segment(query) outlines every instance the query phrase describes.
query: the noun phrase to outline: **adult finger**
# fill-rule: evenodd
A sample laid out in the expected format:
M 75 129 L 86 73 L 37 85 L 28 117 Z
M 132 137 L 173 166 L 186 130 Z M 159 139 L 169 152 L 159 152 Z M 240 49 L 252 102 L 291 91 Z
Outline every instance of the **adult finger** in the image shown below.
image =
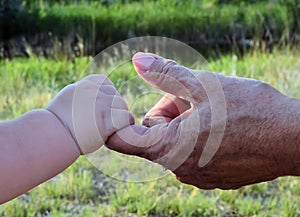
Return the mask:
M 168 123 L 175 118 L 187 110 L 190 109 L 191 106 L 189 102 L 180 98 L 170 94 L 166 94 L 165 96 L 161 98 L 159 102 L 152 108 L 147 113 L 143 119 L 143 125 L 150 127 L 159 124 L 164 123 Z

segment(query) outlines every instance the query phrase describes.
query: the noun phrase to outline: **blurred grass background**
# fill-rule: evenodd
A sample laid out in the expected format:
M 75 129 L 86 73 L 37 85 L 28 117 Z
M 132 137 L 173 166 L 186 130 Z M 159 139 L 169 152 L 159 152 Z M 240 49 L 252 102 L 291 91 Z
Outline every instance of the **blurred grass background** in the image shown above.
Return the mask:
M 170 37 L 181 40 L 199 50 L 209 61 L 211 67 L 214 71 L 228 75 L 254 78 L 270 83 L 284 93 L 292 97 L 300 97 L 300 85 L 299 16 L 300 6 L 298 0 L 276 1 L 265 1 L 215 0 L 211 1 L 149 0 L 105 0 L 99 1 L 67 0 L 9 1 L 0 1 L 0 49 L 0 120 L 15 118 L 34 108 L 44 108 L 57 92 L 66 85 L 76 81 L 86 75 L 85 70 L 93 55 L 115 42 L 136 36 L 157 35 Z M 166 216 L 300 216 L 300 183 L 297 177 L 283 177 L 270 182 L 253 185 L 230 191 L 217 190 L 207 191 L 179 183 L 170 175 L 156 181 L 141 183 L 127 183 L 115 180 L 96 170 L 85 158 L 81 157 L 77 162 L 61 174 L 14 200 L 0 206 L 0 217 L 9 217 L 122 216 L 149 216 L 153 217 Z M 136 96 L 143 87 L 141 82 L 129 91 L 121 87 L 123 83 L 131 79 L 136 75 L 130 62 L 117 68 L 109 77 L 127 100 Z M 157 101 L 154 97 L 148 100 L 143 99 L 136 104 L 133 112 L 138 120 L 149 107 Z
M 299 39 L 300 22 L 299 17 L 299 0 L 293 0 L 203 0 L 90 0 L 86 1 L 80 0 L 22 0 L 2 0 L 0 6 L 0 35 L 3 46 L 2 56 L 24 55 L 29 56 L 35 53 L 39 55 L 56 57 L 67 56 L 95 55 L 101 50 L 110 45 L 125 39 L 137 36 L 154 35 L 164 36 L 180 40 L 196 48 L 204 54 L 219 56 L 224 52 L 232 51 L 243 53 L 249 48 L 266 48 L 271 49 L 276 44 L 284 45 L 297 43 Z

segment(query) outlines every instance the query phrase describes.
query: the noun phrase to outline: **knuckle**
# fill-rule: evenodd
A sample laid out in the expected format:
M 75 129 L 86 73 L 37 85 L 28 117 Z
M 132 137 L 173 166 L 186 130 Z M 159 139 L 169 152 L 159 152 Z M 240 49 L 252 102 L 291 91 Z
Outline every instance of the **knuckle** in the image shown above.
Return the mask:
M 171 70 L 175 68 L 174 67 L 178 64 L 176 62 L 171 60 L 167 60 L 163 66 L 162 65 L 161 73 L 166 74 L 168 74 L 173 71 Z
M 262 82 L 256 81 L 258 82 L 257 87 L 257 89 L 261 95 L 265 95 L 270 97 L 271 98 L 275 96 L 282 96 L 282 94 L 276 89 L 272 86 L 264 82 Z
M 127 111 L 128 107 L 127 104 L 121 96 L 118 96 L 116 94 L 113 98 L 113 102 L 112 104 L 114 108 L 126 109 Z
M 264 82 L 258 82 L 258 88 L 260 88 L 262 90 L 267 90 L 271 89 L 271 86 L 268 84 Z
M 116 95 L 117 91 L 114 87 L 115 86 L 109 85 L 102 85 L 100 88 L 99 92 L 103 94 L 110 95 L 114 95 L 112 96 Z
M 145 127 L 150 127 L 151 125 L 151 117 L 149 116 L 145 116 L 142 121 L 142 125 L 147 126 Z
M 134 121 L 133 118 L 133 117 L 130 112 L 126 111 L 115 111 L 111 110 L 113 111 L 106 111 L 106 115 L 108 112 L 112 120 L 107 121 L 110 122 L 106 124 L 107 128 L 106 130 L 111 133 L 112 133 L 124 128 L 124 127 L 128 126 Z M 118 114 L 117 116 L 115 112 L 120 112 L 119 116 Z

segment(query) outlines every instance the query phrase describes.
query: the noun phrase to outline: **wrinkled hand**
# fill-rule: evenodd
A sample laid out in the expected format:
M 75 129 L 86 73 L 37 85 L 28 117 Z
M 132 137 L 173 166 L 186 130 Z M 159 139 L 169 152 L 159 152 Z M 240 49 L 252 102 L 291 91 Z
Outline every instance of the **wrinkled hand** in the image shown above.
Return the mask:
M 206 71 L 198 71 L 189 69 L 179 65 L 174 61 L 165 59 L 153 54 L 138 53 L 133 58 L 133 62 L 138 73 L 145 81 L 167 93 L 147 114 L 144 119 L 143 126 L 135 125 L 127 127 L 116 133 L 108 140 L 107 147 L 123 153 L 140 156 L 161 164 L 172 171 L 181 182 L 194 185 L 200 188 L 207 189 L 219 188 L 226 189 L 234 189 L 245 185 L 274 179 L 280 176 L 300 174 L 296 166 L 298 152 L 300 121 L 298 100 L 288 98 L 269 85 L 252 79 L 229 77 Z
M 95 151 L 103 145 L 112 134 L 121 129 L 134 123 L 134 119 L 129 111 L 125 102 L 115 88 L 112 82 L 105 75 L 90 75 L 85 78 L 73 84 L 67 86 L 59 92 L 57 96 L 50 102 L 46 109 L 53 113 L 63 124 L 71 134 L 75 141 L 78 145 L 82 154 L 86 154 Z

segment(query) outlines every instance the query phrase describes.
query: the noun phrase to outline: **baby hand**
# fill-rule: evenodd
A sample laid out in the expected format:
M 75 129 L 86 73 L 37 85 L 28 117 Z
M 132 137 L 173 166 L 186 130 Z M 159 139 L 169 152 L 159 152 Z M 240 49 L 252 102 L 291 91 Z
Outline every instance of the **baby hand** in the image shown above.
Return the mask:
M 48 105 L 46 109 L 53 113 L 62 123 L 72 136 L 79 147 L 82 154 L 87 154 L 95 151 L 105 144 L 108 138 L 117 131 L 134 123 L 134 119 L 132 115 L 129 111 L 125 102 L 115 88 L 112 82 L 105 75 L 89 75 L 83 79 L 62 89 L 52 101 Z

